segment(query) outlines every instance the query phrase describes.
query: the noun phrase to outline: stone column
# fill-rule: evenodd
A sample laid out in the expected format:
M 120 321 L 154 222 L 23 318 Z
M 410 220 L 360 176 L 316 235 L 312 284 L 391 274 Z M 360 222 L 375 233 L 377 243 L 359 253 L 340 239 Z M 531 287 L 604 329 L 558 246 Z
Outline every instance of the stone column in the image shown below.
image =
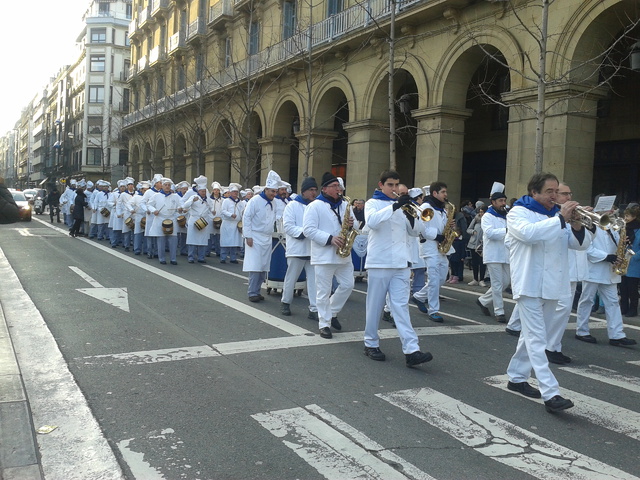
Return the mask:
M 210 184 L 214 181 L 218 181 L 220 184 L 225 186 L 229 184 L 230 180 L 230 175 L 231 165 L 230 167 L 231 158 L 229 149 L 221 147 L 211 149 L 207 156 L 207 160 L 205 166 L 205 175 L 208 179 Z
M 373 189 L 377 186 L 381 172 L 388 169 L 390 164 L 389 154 L 390 150 L 389 131 L 370 119 L 348 123 L 343 126 L 348 133 L 348 163 L 347 167 L 348 185 L 348 195 L 352 198 L 361 198 L 366 199 L 371 197 Z
M 574 193 L 574 200 L 586 205 L 591 204 L 595 142 L 597 101 L 605 96 L 604 90 L 569 84 L 547 89 L 546 96 L 548 109 L 545 124 L 542 171 L 554 173 L 561 180 L 569 184 Z M 530 178 L 534 173 L 535 164 L 536 114 L 537 96 L 535 88 L 508 93 L 503 97 L 513 105 L 510 110 L 507 160 L 506 187 L 508 197 L 518 197 L 526 193 L 526 187 Z
M 299 154 L 298 175 L 300 183 L 303 180 L 305 171 L 311 176 L 315 178 L 319 185 L 324 172 L 331 171 L 333 147 L 333 141 L 337 135 L 336 131 L 313 129 L 311 136 L 311 145 L 307 147 L 308 138 L 306 132 L 301 132 L 296 136 L 299 140 L 300 153 Z M 307 166 L 306 148 L 310 148 L 309 165 Z
M 412 115 L 418 122 L 416 157 L 415 185 L 425 186 L 437 180 L 447 184 L 448 195 L 449 201 L 459 207 L 461 191 L 461 179 L 464 144 L 465 120 L 471 116 L 472 110 L 464 108 L 437 106 L 425 109 L 412 111 Z
M 286 137 L 268 137 L 259 140 L 262 150 L 262 167 L 266 175 L 270 169 L 278 173 L 283 180 L 289 181 L 290 163 L 291 139 Z

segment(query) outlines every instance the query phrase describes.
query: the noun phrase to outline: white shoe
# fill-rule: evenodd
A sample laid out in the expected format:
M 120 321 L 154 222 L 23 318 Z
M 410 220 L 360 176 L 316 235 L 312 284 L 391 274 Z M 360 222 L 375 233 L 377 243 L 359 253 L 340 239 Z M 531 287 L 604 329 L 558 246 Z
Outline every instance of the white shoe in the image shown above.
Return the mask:
M 479 284 L 479 286 L 484 287 L 486 287 L 486 283 L 484 281 L 480 281 Z
M 468 285 L 471 286 L 478 286 L 479 284 L 479 282 L 475 280 L 470 281 L 472 282 L 468 282 Z

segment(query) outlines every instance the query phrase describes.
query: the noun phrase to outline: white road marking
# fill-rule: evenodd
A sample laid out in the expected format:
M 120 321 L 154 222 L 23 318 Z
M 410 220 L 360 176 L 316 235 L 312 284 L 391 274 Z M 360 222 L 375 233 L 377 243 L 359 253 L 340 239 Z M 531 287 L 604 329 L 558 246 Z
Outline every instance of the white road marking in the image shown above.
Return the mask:
M 282 337 L 215 344 L 210 346 L 206 345 L 165 349 L 80 357 L 74 360 L 87 365 L 101 365 L 110 364 L 131 365 L 186 360 L 224 355 L 231 355 L 293 348 L 317 346 L 329 346 L 341 343 L 363 343 L 363 331 L 336 333 L 331 340 L 323 339 L 318 335 L 307 332 L 307 336 L 300 336 Z M 432 336 L 465 334 L 492 333 L 503 331 L 503 326 L 493 325 L 467 326 L 435 326 L 414 328 L 418 336 Z M 380 340 L 398 338 L 397 329 L 380 329 Z
M 627 363 L 635 365 L 640 366 L 640 361 L 628 361 Z
M 29 230 L 28 228 L 15 228 L 15 230 L 22 236 L 26 236 L 24 237 L 30 236 L 34 236 Z
M 577 416 L 585 419 L 596 425 L 618 433 L 623 434 L 635 440 L 640 440 L 640 413 L 594 398 L 579 393 L 562 387 L 562 395 L 574 401 L 575 406 L 566 412 L 567 415 Z M 508 375 L 499 375 L 485 378 L 485 383 L 498 388 L 504 391 L 535 402 L 541 404 L 541 400 L 527 397 L 507 389 Z M 528 382 L 533 386 L 537 387 L 537 381 L 533 379 Z
M 124 478 L 119 465 L 88 405 L 86 400 L 75 381 L 47 325 L 5 257 L 4 252 L 0 248 L 0 300 L 9 327 L 14 329 L 11 338 L 14 345 L 30 404 L 34 425 L 59 425 L 58 429 L 47 435 L 37 435 L 37 442 L 42 453 L 41 460 L 45 478 L 56 479 L 69 479 L 73 478 L 113 480 Z M 35 356 L 30 352 L 39 352 Z
M 91 285 L 93 288 L 87 288 L 75 289 L 78 291 L 108 304 L 116 307 L 128 313 L 130 312 L 129 306 L 127 288 L 110 288 L 104 287 L 93 278 L 77 267 L 69 266 L 70 269 L 76 273 Z
M 498 462 L 526 473 L 538 479 L 555 480 L 559 478 L 591 479 L 636 479 L 637 477 L 545 439 L 511 423 L 429 388 L 419 388 L 376 395 L 448 434 L 463 444 L 484 455 Z
M 312 413 L 302 408 L 298 408 L 255 414 L 251 416 L 275 436 L 282 439 L 283 443 L 327 479 L 345 480 L 356 479 L 405 480 L 409 478 L 431 479 L 432 478 L 399 457 L 389 452 L 385 452 L 384 448 L 358 432 L 355 439 L 349 437 L 347 433 L 355 430 L 334 418 L 332 424 L 324 420 L 330 415 L 315 404 L 308 407 Z M 398 463 L 401 468 L 407 466 L 409 470 L 405 474 L 391 465 Z M 335 428 L 336 424 L 346 428 L 342 433 Z M 392 463 L 387 462 L 392 459 Z
M 165 477 L 157 470 L 151 466 L 148 462 L 144 461 L 144 453 L 135 452 L 128 447 L 133 439 L 134 438 L 130 438 L 117 443 L 118 448 L 121 453 L 123 458 L 129 467 L 134 479 L 155 480 L 163 480 Z
M 640 378 L 621 374 L 615 371 L 594 365 L 590 365 L 587 367 L 560 367 L 560 370 L 566 371 L 578 375 L 605 383 L 638 393 L 640 393 Z

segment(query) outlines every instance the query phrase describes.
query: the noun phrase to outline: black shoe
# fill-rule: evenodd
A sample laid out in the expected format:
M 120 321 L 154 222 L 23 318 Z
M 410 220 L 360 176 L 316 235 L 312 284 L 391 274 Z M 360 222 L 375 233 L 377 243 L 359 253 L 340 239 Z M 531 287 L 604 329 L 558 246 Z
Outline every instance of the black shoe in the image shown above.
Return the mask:
M 318 321 L 318 314 L 319 313 L 310 311 L 307 318 L 311 320 Z
M 550 413 L 553 413 L 568 409 L 574 406 L 573 402 L 560 396 L 561 395 L 557 395 L 544 402 L 546 411 Z
M 637 310 L 631 310 L 624 314 L 625 317 L 636 317 L 637 315 Z
M 258 296 L 261 301 L 265 300 L 265 297 L 263 295 L 259 294 Z
M 609 340 L 609 344 L 615 346 L 630 346 L 638 344 L 635 340 L 624 337 L 623 338 L 617 339 L 611 339 Z
M 331 339 L 332 338 L 332 334 L 329 327 L 322 327 L 324 328 L 320 329 L 320 336 L 323 338 L 327 339 Z
M 170 261 L 171 266 L 172 265 L 176 265 L 178 264 L 177 261 Z
M 443 323 L 444 320 L 443 317 L 436 312 L 437 313 L 430 314 L 428 315 L 429 319 L 437 323 Z
M 512 391 L 520 393 L 525 396 L 532 398 L 541 398 L 541 394 L 539 390 L 533 387 L 526 382 L 521 382 L 515 383 L 508 380 L 507 388 Z
M 160 261 L 159 263 L 163 265 L 166 265 L 166 261 Z
M 486 306 L 482 305 L 478 298 L 477 300 L 476 298 L 476 305 L 478 305 L 485 316 L 491 316 L 491 312 L 490 311 Z
M 405 354 L 406 362 L 406 366 L 410 368 L 417 365 L 431 361 L 433 358 L 432 354 L 428 352 L 423 352 L 417 351 L 410 354 Z
M 496 321 L 499 323 L 506 323 L 506 320 L 505 315 L 496 315 Z
M 419 310 L 423 313 L 428 314 L 428 309 L 426 303 L 421 301 L 417 299 L 412 295 L 411 297 L 411 301 L 415 304 L 416 304 Z
M 138 256 L 141 255 L 141 252 L 134 252 L 134 255 Z
M 396 325 L 394 320 L 390 312 L 388 312 L 384 311 L 383 314 L 383 318 L 382 316 L 383 321 L 389 322 L 390 323 L 392 327 L 396 328 Z
M 385 361 L 386 358 L 385 354 L 381 351 L 379 347 L 366 347 L 365 345 L 364 350 L 364 354 L 373 360 L 378 361 Z
M 249 299 L 250 302 L 256 303 L 260 301 L 260 297 L 258 296 L 250 296 Z
M 338 331 L 342 330 L 342 327 L 337 317 L 332 317 L 331 322 L 331 327 Z
M 554 364 L 563 365 L 571 362 L 571 358 L 565 355 L 560 352 L 545 350 L 546 355 L 549 362 Z
M 221 260 L 220 263 L 220 264 L 224 264 L 227 262 L 225 260 Z
M 188 263 L 192 264 L 196 262 L 192 259 L 190 259 L 189 258 Z
M 282 315 L 287 316 L 291 316 L 291 314 L 290 305 L 286 303 L 282 303 L 281 312 Z
M 509 334 L 510 335 L 518 337 L 520 336 L 521 331 L 517 330 L 514 330 L 507 327 L 506 329 L 505 327 L 505 332 Z
M 198 260 L 198 263 L 206 264 L 207 263 L 206 260 Z
M 230 263 L 233 264 L 237 264 L 240 263 L 236 260 L 230 260 Z
M 576 339 L 587 343 L 596 344 L 597 342 L 596 338 L 590 335 L 580 335 L 576 334 L 575 337 Z

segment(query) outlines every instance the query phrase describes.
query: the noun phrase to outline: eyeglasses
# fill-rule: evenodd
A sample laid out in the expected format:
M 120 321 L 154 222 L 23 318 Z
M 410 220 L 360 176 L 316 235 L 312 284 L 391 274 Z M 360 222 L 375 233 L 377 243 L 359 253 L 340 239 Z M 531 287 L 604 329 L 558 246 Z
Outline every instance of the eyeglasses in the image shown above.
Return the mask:
M 574 195 L 573 194 L 572 192 L 558 192 L 559 195 L 570 196 Z

